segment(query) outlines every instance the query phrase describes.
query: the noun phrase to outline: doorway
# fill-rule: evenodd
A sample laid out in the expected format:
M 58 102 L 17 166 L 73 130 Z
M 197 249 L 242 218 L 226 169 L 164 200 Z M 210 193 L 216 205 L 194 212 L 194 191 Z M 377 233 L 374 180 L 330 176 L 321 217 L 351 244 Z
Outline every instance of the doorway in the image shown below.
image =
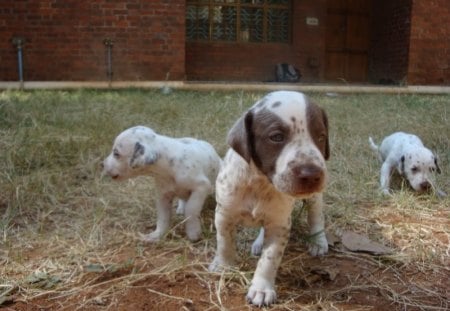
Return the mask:
M 329 82 L 357 82 L 364 83 L 368 81 L 368 58 L 369 36 L 370 14 L 371 0 L 328 0 L 327 5 L 325 69 L 325 80 Z

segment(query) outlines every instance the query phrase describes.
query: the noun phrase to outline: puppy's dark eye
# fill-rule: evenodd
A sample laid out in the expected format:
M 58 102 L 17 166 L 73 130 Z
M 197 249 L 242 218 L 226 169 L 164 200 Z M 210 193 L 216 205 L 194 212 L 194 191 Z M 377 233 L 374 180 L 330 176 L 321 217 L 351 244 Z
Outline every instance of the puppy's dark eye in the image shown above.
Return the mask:
M 120 155 L 118 151 L 117 150 L 113 150 L 113 157 L 117 159 L 121 158 L 120 157 Z
M 318 141 L 320 143 L 324 143 L 326 140 L 326 136 L 327 135 L 323 134 L 319 136 Z
M 279 143 L 284 141 L 285 139 L 285 137 L 283 133 L 274 133 L 269 136 L 270 140 L 273 142 Z
M 420 171 L 419 168 L 414 166 L 414 167 L 411 168 L 412 173 L 418 173 Z

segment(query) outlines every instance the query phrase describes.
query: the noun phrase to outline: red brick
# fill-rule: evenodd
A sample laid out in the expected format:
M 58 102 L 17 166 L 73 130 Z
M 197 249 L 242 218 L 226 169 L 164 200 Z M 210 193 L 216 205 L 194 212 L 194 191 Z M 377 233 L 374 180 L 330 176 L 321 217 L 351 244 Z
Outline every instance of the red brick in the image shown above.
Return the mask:
M 150 1 L 146 0 L 98 0 L 86 1 L 72 0 L 58 1 L 44 0 L 28 1 L 2 0 L 0 4 L 0 25 L 8 25 L 0 29 L 0 36 L 7 39 L 0 42 L 0 81 L 18 80 L 16 50 L 11 41 L 12 36 L 23 36 L 26 40 L 24 47 L 24 72 L 26 80 L 106 80 L 106 48 L 103 42 L 104 38 L 111 38 L 115 42 L 112 50 L 114 79 L 119 80 L 139 79 L 144 80 L 165 80 L 166 70 L 154 70 L 159 66 L 166 68 L 172 68 L 171 79 L 182 79 L 184 75 L 184 37 L 178 35 L 179 32 L 184 33 L 184 18 L 179 21 L 173 20 L 171 27 L 179 30 L 175 33 L 165 33 L 166 38 L 152 44 L 152 35 L 163 31 L 161 23 L 150 22 L 161 20 L 162 16 L 155 15 L 155 6 L 164 11 L 162 15 L 166 14 L 175 7 L 181 7 L 180 14 L 184 15 L 185 0 L 172 0 L 169 6 L 161 0 Z M 144 24 L 141 10 L 145 5 L 148 9 L 145 17 L 150 21 Z M 182 49 L 180 53 L 167 56 L 165 50 Z

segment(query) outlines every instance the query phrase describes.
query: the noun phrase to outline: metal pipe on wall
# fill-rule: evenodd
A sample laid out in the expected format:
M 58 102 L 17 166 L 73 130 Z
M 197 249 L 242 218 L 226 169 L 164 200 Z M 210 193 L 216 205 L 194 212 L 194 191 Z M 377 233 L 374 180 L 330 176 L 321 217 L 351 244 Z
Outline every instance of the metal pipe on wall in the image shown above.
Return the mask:
M 114 44 L 114 42 L 112 39 L 108 38 L 105 38 L 103 42 L 106 47 L 107 51 L 107 77 L 109 82 L 109 86 L 111 86 L 112 79 L 113 75 L 112 64 L 112 48 Z
M 15 47 L 16 45 L 17 50 L 18 66 L 18 72 L 20 85 L 20 89 L 23 89 L 24 84 L 23 71 L 23 46 L 25 42 L 25 39 L 21 37 L 13 37 L 12 42 Z

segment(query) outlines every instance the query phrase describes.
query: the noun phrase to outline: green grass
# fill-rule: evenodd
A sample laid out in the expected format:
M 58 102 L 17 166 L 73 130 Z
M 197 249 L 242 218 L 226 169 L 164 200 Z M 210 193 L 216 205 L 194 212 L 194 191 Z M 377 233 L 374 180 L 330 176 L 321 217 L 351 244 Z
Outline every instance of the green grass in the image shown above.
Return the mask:
M 70 91 L 2 91 L 0 98 L 0 284 L 19 284 L 24 299 L 36 296 L 37 289 L 25 284 L 23 280 L 43 270 L 58 277 L 58 282 L 52 285 L 67 290 L 71 282 L 82 288 L 84 273 L 78 268 L 112 258 L 126 246 L 141 254 L 147 247 L 136 240 L 137 232 L 149 232 L 155 225 L 154 193 L 152 179 L 143 178 L 117 183 L 100 177 L 100 163 L 109 152 L 115 136 L 125 129 L 138 124 L 149 126 L 161 134 L 177 137 L 190 136 L 208 140 L 222 156 L 227 148 L 225 140 L 228 129 L 242 113 L 264 94 L 256 92 L 211 92 L 175 91 L 166 95 L 157 90 L 130 89 L 117 91 L 86 90 Z M 349 229 L 362 233 L 398 249 L 394 261 L 410 265 L 419 262 L 423 270 L 433 266 L 444 267 L 448 264 L 449 218 L 448 210 L 449 198 L 440 200 L 432 195 L 417 196 L 407 189 L 397 189 L 392 198 L 381 197 L 378 190 L 379 163 L 369 147 L 368 137 L 372 136 L 377 143 L 389 133 L 401 130 L 419 135 L 427 146 L 438 154 L 443 174 L 437 176 L 437 185 L 450 194 L 450 96 L 359 94 L 331 97 L 318 93 L 307 94 L 327 111 L 330 128 L 331 157 L 328 163 L 330 179 L 325 198 L 327 205 L 327 227 L 329 231 Z M 202 263 L 211 259 L 214 250 L 215 236 L 212 222 L 214 201 L 209 199 L 204 212 L 204 243 L 200 250 L 186 245 L 183 232 L 178 225 L 168 237 L 169 249 L 182 247 L 184 256 L 192 256 L 192 251 Z M 304 218 L 300 211 L 296 210 L 294 234 L 303 234 Z M 161 243 L 153 249 L 159 254 L 165 254 L 165 244 Z M 253 236 L 248 234 L 241 245 L 248 247 Z M 250 260 L 243 249 L 244 263 Z M 397 223 L 395 217 L 403 220 Z

